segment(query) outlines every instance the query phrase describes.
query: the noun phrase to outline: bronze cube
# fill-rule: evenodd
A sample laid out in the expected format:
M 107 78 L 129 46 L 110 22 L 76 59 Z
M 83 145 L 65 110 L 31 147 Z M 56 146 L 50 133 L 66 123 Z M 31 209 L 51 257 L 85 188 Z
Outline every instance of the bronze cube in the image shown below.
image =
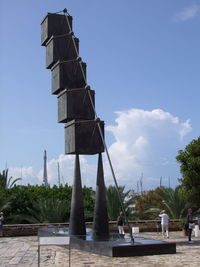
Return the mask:
M 101 137 L 98 125 L 99 123 L 102 134 L 104 139 L 104 122 L 102 121 L 96 122 L 98 121 L 92 120 L 84 121 L 78 120 L 74 120 L 67 123 L 66 122 L 65 129 L 65 154 L 78 154 L 91 155 L 100 153 L 104 152 L 104 144 Z
M 75 38 L 68 34 L 61 36 L 52 36 L 48 42 L 47 41 L 46 50 L 46 68 L 49 69 L 58 61 L 63 61 L 72 60 L 77 58 L 77 52 L 79 51 L 79 39 L 77 38 Z M 74 38 L 76 49 L 75 49 L 73 40 L 71 39 Z
M 90 94 L 92 100 L 94 105 L 95 94 L 94 90 L 87 90 L 83 88 L 79 88 L 81 89 L 66 90 L 62 91 L 58 96 L 58 122 L 65 123 L 71 120 L 77 119 L 82 120 L 94 120 L 95 116 L 95 115 L 91 101 L 89 95 Z
M 86 63 L 80 62 L 76 60 L 69 60 L 71 61 L 57 62 L 52 68 L 52 94 L 57 94 L 61 92 L 61 90 L 65 89 L 84 88 L 86 84 L 83 75 L 84 75 L 86 79 Z M 81 68 L 80 63 L 82 66 L 82 68 L 81 70 Z M 83 68 L 83 74 L 82 71 Z
M 72 18 L 73 17 L 69 16 L 63 15 L 59 14 L 47 13 L 49 14 L 45 17 L 41 23 L 41 44 L 42 46 L 46 46 L 46 44 L 52 36 L 56 36 L 61 35 L 68 33 L 69 33 L 72 28 Z M 70 25 L 70 28 L 67 22 L 67 21 L 67 19 L 68 18 L 69 23 Z

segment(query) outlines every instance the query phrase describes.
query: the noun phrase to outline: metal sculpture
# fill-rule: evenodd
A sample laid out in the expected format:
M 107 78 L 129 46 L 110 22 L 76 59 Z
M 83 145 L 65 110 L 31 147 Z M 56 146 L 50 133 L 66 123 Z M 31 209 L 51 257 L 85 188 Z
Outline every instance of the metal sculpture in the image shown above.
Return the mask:
M 101 153 L 105 151 L 110 165 L 117 191 L 118 186 L 104 139 L 104 122 L 100 120 L 97 116 L 95 108 L 95 93 L 86 82 L 86 63 L 84 63 L 79 55 L 79 39 L 75 37 L 72 28 L 72 17 L 68 14 L 67 9 L 63 9 L 64 14 L 56 13 L 48 13 L 41 24 L 41 45 L 46 46 L 46 68 L 51 70 L 52 76 L 52 94 L 58 95 L 58 122 L 65 123 L 65 154 L 76 154 L 75 165 L 74 180 L 71 207 L 70 220 L 70 225 L 69 230 L 71 235 L 81 235 L 85 233 L 85 226 L 81 183 L 81 176 L 79 162 L 79 154 L 90 155 L 99 154 L 98 163 L 94 217 L 94 222 L 93 226 L 94 234 L 99 237 L 104 236 L 109 233 L 107 208 L 103 168 Z M 119 194 L 121 209 L 125 212 L 124 207 Z M 130 235 L 133 241 L 132 233 L 126 218 L 129 229 Z
M 74 35 L 72 28 L 72 18 L 68 13 L 66 9 L 62 11 L 57 13 L 49 13 L 44 19 L 41 24 L 42 33 L 41 36 L 41 44 L 46 47 L 46 68 L 50 69 L 52 74 L 52 95 L 58 95 L 58 122 L 65 123 L 65 154 L 75 154 L 75 160 L 74 177 L 71 206 L 69 232 L 72 245 L 76 248 L 85 250 L 91 252 L 114 257 L 125 256 L 133 256 L 159 254 L 176 253 L 176 244 L 171 242 L 157 241 L 149 239 L 145 240 L 138 238 L 135 243 L 119 191 L 118 185 L 104 138 L 104 122 L 98 118 L 95 108 L 95 93 L 86 82 L 86 65 L 79 56 L 79 40 Z M 121 238 L 116 240 L 114 234 L 109 233 L 107 208 L 102 156 L 105 150 L 121 206 L 129 230 L 130 238 Z M 83 195 L 81 181 L 81 175 L 79 159 L 79 154 L 88 155 L 98 154 L 98 162 L 96 188 L 96 192 L 93 227 L 93 231 L 86 234 L 86 230 L 84 214 Z M 49 228 L 43 231 L 48 232 Z

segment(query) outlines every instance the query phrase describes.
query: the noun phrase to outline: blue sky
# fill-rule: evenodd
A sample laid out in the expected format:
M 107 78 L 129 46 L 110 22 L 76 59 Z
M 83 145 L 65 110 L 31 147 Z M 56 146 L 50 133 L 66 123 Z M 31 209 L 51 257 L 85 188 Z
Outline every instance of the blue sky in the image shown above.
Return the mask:
M 98 115 L 106 123 L 106 140 L 119 184 L 136 189 L 137 180 L 143 175 L 144 188 L 148 189 L 157 186 L 162 175 L 164 184 L 168 185 L 169 176 L 172 186 L 177 185 L 177 177 L 180 177 L 179 166 L 176 162 L 175 157 L 179 149 L 183 149 L 191 140 L 198 137 L 200 132 L 199 113 L 200 55 L 199 51 L 200 43 L 199 29 L 200 19 L 200 1 L 174 0 L 163 1 L 159 0 L 112 0 L 30 1 L 21 0 L 15 1 L 0 1 L 0 56 L 1 60 L 0 69 L 0 170 L 4 169 L 7 161 L 10 175 L 17 177 L 22 173 L 23 183 L 42 183 L 43 150 L 47 149 L 49 180 L 51 184 L 57 183 L 57 161 L 61 164 L 62 181 L 72 183 L 74 156 L 64 156 L 64 124 L 57 124 L 57 97 L 51 95 L 51 72 L 45 69 L 45 48 L 40 46 L 40 23 L 48 12 L 56 12 L 66 7 L 73 18 L 73 31 L 80 40 L 80 55 L 87 64 L 87 80 L 96 93 L 96 107 Z M 81 156 L 82 182 L 88 186 L 94 186 L 96 177 L 96 156 L 85 157 Z M 107 185 L 113 183 L 111 175 L 105 157 L 105 179 Z

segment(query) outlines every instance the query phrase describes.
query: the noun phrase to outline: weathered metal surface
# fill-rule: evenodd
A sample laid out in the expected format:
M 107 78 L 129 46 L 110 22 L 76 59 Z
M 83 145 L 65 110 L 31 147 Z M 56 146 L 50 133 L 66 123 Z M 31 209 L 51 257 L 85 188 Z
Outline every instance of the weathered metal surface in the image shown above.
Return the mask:
M 109 234 L 109 229 L 108 216 L 107 207 L 106 192 L 104 180 L 104 173 L 103 168 L 102 155 L 100 154 L 99 153 L 98 160 L 97 178 L 96 185 L 95 205 L 94 213 L 93 228 L 94 235 L 98 236 L 99 237 L 104 237 Z
M 49 13 L 48 14 L 43 20 L 41 23 L 41 44 L 42 46 L 46 46 L 46 44 L 53 35 L 55 36 L 65 34 L 70 32 L 70 29 L 71 28 L 72 30 L 72 18 L 71 16 L 67 16 L 67 18 L 66 17 L 66 15 L 65 15 Z M 68 17 L 69 25 L 70 23 L 70 28 L 69 28 L 67 21 L 67 19 Z
M 82 120 L 94 120 L 95 116 L 95 115 L 90 99 L 89 95 L 90 93 L 93 103 L 95 103 L 95 94 L 94 90 L 87 90 L 83 88 L 80 89 L 66 90 L 65 90 L 61 92 L 58 96 L 58 122 L 65 123 L 71 120 L 77 119 Z
M 91 121 L 93 120 L 86 121 L 74 120 L 67 123 L 66 122 L 65 129 L 65 153 L 68 154 L 80 154 L 91 155 L 100 153 L 104 152 L 104 145 L 101 138 L 98 125 L 97 126 L 97 121 Z M 105 122 L 101 121 L 99 122 L 103 137 L 104 135 L 104 123 Z
M 69 234 L 72 235 L 85 235 L 86 233 L 86 229 L 84 215 L 83 197 L 81 181 L 80 165 L 79 160 L 79 156 L 77 155 L 76 154 L 75 161 L 74 177 L 72 195 L 71 206 L 70 217 L 69 230 Z
M 49 69 L 58 61 L 62 61 L 73 60 L 77 58 L 77 54 L 73 43 L 72 36 L 68 34 L 65 35 L 56 37 L 53 36 L 48 42 L 46 46 L 46 68 Z M 79 50 L 79 40 L 78 38 L 74 38 L 77 50 L 77 53 Z
M 59 62 L 52 67 L 52 94 L 56 94 L 60 93 L 60 91 L 66 88 L 71 89 L 76 88 L 80 88 L 85 87 L 86 84 L 83 75 L 84 72 L 85 79 L 86 77 L 86 63 L 81 63 L 76 60 L 69 60 L 71 61 Z M 82 64 L 83 72 L 83 73 L 82 72 L 80 64 Z
M 108 240 L 92 239 L 91 237 L 87 239 L 83 237 L 81 238 L 73 236 L 71 239 L 71 247 L 92 253 L 103 255 L 111 257 L 127 257 L 140 256 L 149 255 L 172 254 L 176 254 L 176 243 L 150 239 L 140 238 L 135 238 L 135 243 L 131 243 L 130 239 L 117 237 L 117 234 L 111 236 Z M 118 266 L 137 266 L 134 264 L 118 264 Z M 151 263 L 149 266 L 153 266 Z M 114 266 L 113 264 L 109 266 Z

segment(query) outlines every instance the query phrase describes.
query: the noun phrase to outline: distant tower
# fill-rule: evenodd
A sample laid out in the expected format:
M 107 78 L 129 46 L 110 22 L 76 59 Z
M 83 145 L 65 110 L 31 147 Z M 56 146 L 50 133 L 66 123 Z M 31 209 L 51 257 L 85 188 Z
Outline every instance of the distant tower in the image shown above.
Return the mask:
M 59 162 L 57 163 L 58 167 L 58 185 L 60 188 L 60 167 Z
M 49 186 L 48 182 L 47 171 L 47 161 L 46 150 L 44 150 L 44 163 L 43 178 L 43 184 L 46 188 L 47 187 Z

